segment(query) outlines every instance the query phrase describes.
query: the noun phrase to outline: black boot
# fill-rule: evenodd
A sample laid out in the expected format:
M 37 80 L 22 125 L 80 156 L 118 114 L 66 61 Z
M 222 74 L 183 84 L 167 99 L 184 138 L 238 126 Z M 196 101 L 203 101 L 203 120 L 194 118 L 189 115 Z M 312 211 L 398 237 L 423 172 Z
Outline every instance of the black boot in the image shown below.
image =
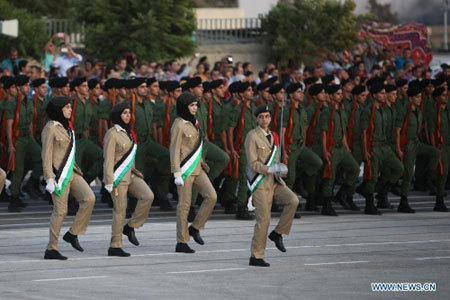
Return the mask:
M 357 193 L 362 196 L 365 197 L 366 197 L 365 185 L 364 182 L 360 184 L 359 184 L 356 189 L 356 193 Z
M 7 202 L 5 203 L 9 202 L 8 196 L 5 190 L 6 189 L 3 189 L 0 195 L 0 202 Z
M 382 213 L 375 207 L 374 202 L 373 194 L 367 194 L 365 198 L 365 206 L 364 213 L 370 215 L 381 215 Z
M 286 252 L 286 249 L 283 242 L 283 238 L 282 235 L 277 233 L 278 232 L 273 231 L 268 235 L 269 239 L 273 241 L 275 244 L 278 250 L 279 250 L 282 252 Z
M 352 195 L 348 195 L 345 200 L 345 201 L 349 207 L 350 210 L 355 211 L 360 211 L 360 208 L 355 204 L 353 200 L 353 196 Z
M 171 204 L 166 194 L 165 194 L 161 191 L 159 187 L 154 187 L 153 192 L 155 196 L 155 198 L 157 198 L 160 206 L 160 210 L 163 211 L 175 211 L 175 209 Z
M 108 250 L 108 256 L 125 257 L 129 257 L 130 255 L 131 254 L 126 252 L 121 248 L 112 248 L 111 246 Z
M 415 213 L 415 210 L 413 209 L 409 206 L 407 196 L 401 196 L 400 204 L 399 205 L 397 210 L 398 212 L 407 213 Z
M 195 206 L 190 206 L 190 207 L 187 219 L 190 223 L 194 221 L 197 213 L 196 210 Z
M 332 202 L 332 197 L 324 197 L 324 204 L 322 208 L 321 214 L 324 215 L 332 216 L 336 216 L 338 215 L 333 208 L 332 205 L 331 200 Z
M 391 187 L 390 192 L 393 194 L 397 196 L 401 196 L 401 192 L 400 187 L 396 184 L 395 184 Z
M 201 245 L 204 245 L 205 243 L 201 237 L 200 234 L 199 230 L 195 228 L 191 225 L 188 229 L 190 237 L 191 235 L 195 241 L 196 242 Z
M 388 193 L 391 189 L 393 185 L 394 184 L 392 184 L 388 182 L 385 186 L 381 188 L 380 192 L 378 193 L 376 197 L 377 201 L 377 208 L 389 209 L 393 209 L 394 208 L 393 205 L 390 204 L 388 200 Z
M 224 204 L 224 214 L 236 214 L 236 208 L 234 204 L 235 203 L 230 202 L 228 202 Z
M 342 185 L 339 190 L 337 194 L 336 194 L 334 198 L 334 202 L 336 202 L 340 204 L 344 209 L 349 210 L 350 210 L 350 206 L 348 204 L 345 200 L 346 196 L 345 188 L 344 185 Z
M 129 241 L 136 246 L 139 246 L 139 242 L 136 237 L 135 234 L 134 228 L 131 227 L 127 224 L 126 224 L 123 229 L 123 234 L 127 236 Z
M 108 207 L 112 208 L 114 207 L 113 202 L 113 200 L 111 194 L 105 189 L 105 185 L 106 184 L 102 183 L 101 194 L 101 202 L 104 203 L 108 204 Z
M 36 200 L 42 199 L 44 195 L 40 188 L 40 180 L 38 179 L 33 179 L 31 176 L 27 183 L 24 184 L 23 191 L 28 194 L 29 197 Z
M 195 253 L 195 250 L 189 247 L 190 246 L 186 243 L 178 243 L 177 242 L 175 251 L 181 253 Z
M 304 186 L 303 179 L 300 177 L 298 177 L 296 181 L 294 186 L 295 190 L 302 198 L 306 198 L 310 196 L 309 195 L 307 191 Z
M 63 260 L 67 260 L 67 257 L 66 257 L 62 255 L 56 250 L 46 250 L 45 252 L 44 259 L 48 259 Z
M 236 215 L 236 219 L 241 220 L 253 220 L 255 219 L 254 215 L 250 214 L 247 208 L 248 207 L 239 207 L 237 212 Z
M 77 235 L 73 235 L 68 230 L 64 236 L 63 235 L 63 240 L 71 244 L 73 248 L 81 252 L 85 251 L 84 250 L 80 245 L 78 240 Z
M 427 171 L 425 183 L 427 188 L 429 191 L 430 195 L 436 195 L 436 189 L 434 184 L 433 184 L 434 170 L 430 170 L 428 171 Z
M 446 206 L 444 202 L 444 198 L 441 196 L 437 196 L 436 198 L 436 202 L 433 210 L 435 211 L 442 212 L 448 212 L 449 210 Z
M 304 210 L 307 211 L 320 211 L 320 210 L 315 204 L 314 197 L 308 197 L 310 198 L 305 198 L 306 202 Z
M 20 206 L 20 202 L 21 202 L 20 198 L 17 196 L 10 196 L 9 200 L 8 211 L 9 212 L 22 212 L 24 208 Z
M 253 266 L 264 267 L 270 267 L 270 264 L 264 261 L 264 259 L 258 259 L 254 257 L 250 257 L 249 261 L 249 265 Z

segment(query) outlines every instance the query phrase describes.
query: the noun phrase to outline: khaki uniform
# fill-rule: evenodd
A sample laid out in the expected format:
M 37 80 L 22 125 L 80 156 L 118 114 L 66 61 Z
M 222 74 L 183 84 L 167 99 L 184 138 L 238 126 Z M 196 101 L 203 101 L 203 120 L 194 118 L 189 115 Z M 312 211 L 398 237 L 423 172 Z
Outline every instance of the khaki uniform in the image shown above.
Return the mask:
M 217 199 L 216 192 L 204 170 L 209 171 L 208 167 L 202 158 L 190 175 L 184 181 L 184 186 L 177 186 L 178 192 L 177 221 L 177 243 L 187 243 L 189 239 L 188 225 L 187 218 L 191 202 L 192 190 L 193 185 L 198 190 L 203 197 L 204 201 L 202 203 L 194 221 L 191 223 L 194 228 L 199 230 L 204 229 L 205 224 L 213 209 Z M 175 177 L 181 177 L 181 163 L 195 148 L 198 143 L 200 136 L 199 132 L 192 123 L 181 118 L 177 118 L 174 122 L 171 131 L 170 151 L 171 171 Z
M 74 235 L 82 234 L 86 231 L 94 205 L 95 200 L 95 196 L 91 189 L 82 176 L 83 175 L 77 164 L 75 163 L 71 177 L 61 197 L 52 192 L 52 198 L 54 206 L 50 222 L 50 239 L 47 250 L 58 250 L 58 238 L 63 221 L 67 213 L 67 204 L 69 192 L 76 198 L 79 203 L 79 208 L 69 232 Z M 52 168 L 59 168 L 63 162 L 65 154 L 67 153 L 70 142 L 70 137 L 67 131 L 59 122 L 53 121 L 49 121 L 44 128 L 42 134 L 42 156 L 44 179 L 56 178 Z
M 6 178 L 6 174 L 4 170 L 0 168 L 0 194 L 2 193 L 4 186 Z
M 249 132 L 246 137 L 245 146 L 248 164 L 255 173 L 266 175 L 263 181 L 257 188 L 252 197 L 252 201 L 255 208 L 256 223 L 254 229 L 254 234 L 251 247 L 251 256 L 262 260 L 266 248 L 267 234 L 270 223 L 272 201 L 275 199 L 283 205 L 283 210 L 278 223 L 275 229 L 275 233 L 289 235 L 293 220 L 299 201 L 295 194 L 288 188 L 282 179 L 268 173 L 269 168 L 265 163 L 270 155 L 274 140 L 272 133 L 270 134 L 271 138 L 270 144 L 264 131 L 259 126 Z M 279 161 L 279 153 L 278 156 L 275 161 Z
M 122 234 L 126 214 L 127 196 L 128 191 L 138 200 L 136 208 L 131 218 L 128 222 L 128 225 L 133 228 L 139 228 L 145 223 L 154 197 L 153 193 L 145 182 L 141 173 L 136 168 L 135 170 L 134 161 L 132 166 L 122 178 L 119 184 L 113 190 L 112 195 L 114 206 L 112 227 L 111 248 L 122 248 Z M 113 185 L 114 181 L 114 167 L 130 149 L 134 145 L 124 129 L 116 125 L 109 129 L 105 135 L 103 152 L 104 156 L 104 181 L 105 185 Z

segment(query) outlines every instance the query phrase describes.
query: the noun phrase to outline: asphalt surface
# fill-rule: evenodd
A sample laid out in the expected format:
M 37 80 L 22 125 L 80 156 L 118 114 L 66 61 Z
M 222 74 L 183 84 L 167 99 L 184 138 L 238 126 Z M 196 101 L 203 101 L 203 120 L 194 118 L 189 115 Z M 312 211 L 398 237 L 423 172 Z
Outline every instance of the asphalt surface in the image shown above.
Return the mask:
M 202 233 L 206 244 L 202 247 L 191 240 L 190 246 L 196 250 L 195 254 L 175 254 L 175 212 L 162 212 L 153 206 L 147 223 L 135 232 L 142 245 L 135 247 L 124 238 L 124 249 L 133 255 L 128 258 L 111 258 L 106 255 L 110 240 L 111 209 L 102 203 L 97 203 L 86 234 L 79 237 L 84 253 L 78 252 L 60 238 L 60 252 L 70 258 L 66 261 L 50 261 L 42 259 L 48 239 L 48 226 L 51 207 L 42 201 L 27 201 L 31 205 L 22 213 L 8 213 L 6 203 L 0 203 L 0 299 L 252 299 L 447 299 L 450 292 L 450 213 L 433 212 L 434 198 L 423 193 L 413 192 L 410 198 L 411 206 L 417 210 L 417 214 L 401 214 L 388 210 L 381 216 L 370 216 L 338 209 L 339 217 L 321 216 L 315 213 L 302 213 L 302 219 L 295 219 L 290 235 L 283 238 L 288 252 L 280 253 L 269 239 L 265 259 L 272 265 L 268 269 L 248 266 L 254 221 L 236 221 L 232 215 L 225 215 L 219 205 Z M 373 292 L 370 285 L 377 282 L 400 283 L 436 283 L 436 292 Z M 66 217 L 61 235 L 69 229 L 73 217 Z M 277 224 L 279 214 L 273 214 L 270 230 Z M 398 204 L 399 198 L 391 195 L 391 203 Z M 363 200 L 356 197 L 356 203 L 363 208 Z

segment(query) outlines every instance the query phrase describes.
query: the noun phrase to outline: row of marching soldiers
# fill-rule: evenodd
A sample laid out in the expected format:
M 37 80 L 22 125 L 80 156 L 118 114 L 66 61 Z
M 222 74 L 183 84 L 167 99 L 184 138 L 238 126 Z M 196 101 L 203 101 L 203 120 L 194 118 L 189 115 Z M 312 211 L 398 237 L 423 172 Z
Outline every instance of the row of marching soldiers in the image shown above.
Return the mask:
M 355 190 L 366 198 L 364 213 L 380 214 L 380 209 L 393 208 L 388 199 L 389 191 L 402 195 L 398 212 L 415 212 L 408 204 L 408 196 L 415 169 L 417 174 L 425 174 L 424 181 L 436 194 L 435 211 L 448 211 L 443 202 L 449 162 L 448 154 L 450 143 L 447 82 L 443 76 L 432 80 L 412 81 L 398 80 L 395 85 L 385 85 L 382 79 L 375 78 L 368 81 L 366 86 L 354 86 L 346 79 L 339 85 L 318 83 L 316 78 L 305 79 L 305 83 L 292 83 L 285 88 L 274 77 L 258 85 L 256 98 L 250 83 L 237 81 L 227 87 L 224 80 L 204 82 L 198 77 L 172 81 L 159 82 L 152 78 L 140 78 L 125 80 L 110 78 L 102 87 L 96 79 L 75 78 L 71 83 L 64 76 L 47 81 L 39 78 L 30 83 L 26 76 L 21 75 L 14 78 L 5 76 L 1 78 L 0 108 L 2 129 L 0 139 L 2 146 L 1 167 L 11 172 L 9 211 L 22 211 L 25 206 L 20 197 L 22 180 L 27 170 L 32 170 L 29 181 L 22 189 L 33 197 L 43 197 L 40 187 L 42 171 L 41 154 L 41 132 L 46 120 L 47 88 L 51 87 L 53 96 L 66 96 L 72 98 L 73 113 L 71 119 L 77 141 L 76 161 L 83 171 L 83 176 L 88 183 L 103 178 L 103 139 L 106 132 L 113 124 L 109 119 L 111 108 L 117 103 L 129 100 L 139 147 L 136 156 L 136 166 L 155 193 L 155 202 L 164 210 L 173 210 L 168 198 L 169 191 L 177 192 L 171 185 L 169 147 L 170 129 L 176 117 L 176 100 L 185 90 L 201 98 L 196 115 L 204 141 L 203 156 L 210 169 L 208 175 L 218 193 L 218 200 L 225 208 L 225 213 L 236 214 L 236 219 L 251 220 L 255 218 L 248 210 L 247 161 L 244 142 L 247 133 L 256 127 L 255 108 L 261 105 L 268 105 L 272 114 L 271 131 L 282 132 L 282 160 L 288 166 L 287 185 L 306 199 L 305 210 L 315 211 L 320 206 L 323 215 L 336 215 L 331 202 L 337 202 L 346 209 L 359 210 L 353 201 Z M 194 188 L 189 218 L 192 222 L 198 193 Z M 102 200 L 111 204 L 111 195 L 102 187 Z M 360 166 L 364 162 L 363 182 L 357 187 Z M 334 196 L 336 183 L 341 185 Z M 131 198 L 129 207 L 133 211 L 133 202 Z M 76 209 L 69 204 L 69 212 Z

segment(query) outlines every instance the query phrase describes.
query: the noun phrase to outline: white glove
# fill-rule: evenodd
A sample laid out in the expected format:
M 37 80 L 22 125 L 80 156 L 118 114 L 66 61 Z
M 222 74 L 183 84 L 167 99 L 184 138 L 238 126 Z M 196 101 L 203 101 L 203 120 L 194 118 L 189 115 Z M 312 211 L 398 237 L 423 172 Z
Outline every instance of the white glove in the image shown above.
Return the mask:
M 280 171 L 278 175 L 280 177 L 284 177 L 288 174 L 288 170 L 287 166 L 283 163 L 279 163 L 278 165 L 280 166 Z
M 184 179 L 183 181 L 182 177 L 176 177 L 174 180 L 175 185 L 180 186 L 184 186 Z
M 46 184 L 46 188 L 45 186 L 46 191 L 50 193 L 51 195 L 55 190 L 55 185 L 54 180 L 53 178 L 49 178 L 48 180 L 47 178 Z
M 277 173 L 281 171 L 280 167 L 278 163 L 274 164 L 273 166 L 269 167 L 268 173 L 274 174 Z
M 110 193 L 112 193 L 113 189 L 113 185 L 111 184 L 109 185 L 105 185 L 105 189 Z
M 288 171 L 288 169 L 286 165 L 282 163 L 275 163 L 274 165 L 269 168 L 268 172 L 273 174 L 278 177 L 283 177 L 287 175 Z

